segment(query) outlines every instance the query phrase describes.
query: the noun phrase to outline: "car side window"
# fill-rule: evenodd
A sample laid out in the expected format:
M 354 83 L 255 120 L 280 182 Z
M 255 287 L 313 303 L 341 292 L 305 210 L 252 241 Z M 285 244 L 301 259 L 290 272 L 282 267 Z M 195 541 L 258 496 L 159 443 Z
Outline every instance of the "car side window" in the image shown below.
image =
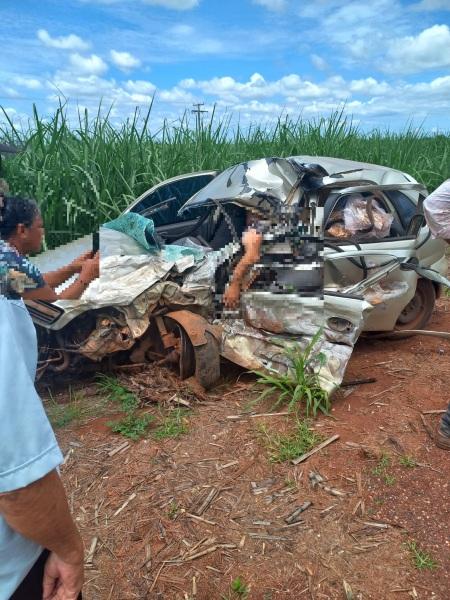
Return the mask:
M 385 191 L 385 194 L 388 198 L 392 204 L 397 213 L 405 232 L 407 231 L 412 218 L 416 214 L 417 210 L 416 206 L 412 200 L 407 196 L 401 192 L 397 190 L 392 190 L 388 191 Z
M 162 204 L 162 206 L 147 216 L 154 221 L 156 227 L 174 223 L 193 220 L 197 218 L 201 212 L 198 208 L 186 210 L 182 216 L 178 216 L 178 211 L 190 197 L 204 187 L 214 178 L 214 174 L 204 174 L 179 179 L 172 182 L 162 184 L 155 190 L 147 195 L 137 204 L 130 211 L 141 214 L 146 212 L 153 207 Z
M 336 238 L 356 242 L 373 241 L 401 235 L 397 230 L 395 222 L 395 215 L 391 214 L 382 197 L 368 192 L 347 194 L 336 201 L 331 198 L 329 207 L 325 203 L 325 237 Z

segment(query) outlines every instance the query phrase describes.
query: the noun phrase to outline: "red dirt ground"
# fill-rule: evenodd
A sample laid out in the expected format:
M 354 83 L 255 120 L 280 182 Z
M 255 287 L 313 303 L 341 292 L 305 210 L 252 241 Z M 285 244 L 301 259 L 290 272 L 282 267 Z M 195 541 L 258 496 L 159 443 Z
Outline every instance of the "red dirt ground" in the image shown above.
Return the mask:
M 402 341 L 360 340 L 346 374 L 346 380 L 375 376 L 376 382 L 341 391 L 334 399 L 331 415 L 318 417 L 313 427 L 327 437 L 337 433 L 341 438 L 300 465 L 270 463 L 257 426 L 263 422 L 270 430 L 285 431 L 293 417 L 277 416 L 231 420 L 226 417 L 243 412 L 252 394 L 249 379 L 227 380 L 201 402 L 192 402 L 188 433 L 175 439 L 156 441 L 151 435 L 111 455 L 127 440 L 111 432 L 106 424 L 110 417 L 97 417 L 86 424 L 68 426 L 57 433 L 67 460 L 61 471 L 72 508 L 88 549 L 96 539 L 95 550 L 86 571 L 85 600 L 194 600 L 219 600 L 246 597 L 230 591 L 230 583 L 239 576 L 249 586 L 249 600 L 328 599 L 362 598 L 375 600 L 412 598 L 446 600 L 450 597 L 450 526 L 449 453 L 436 448 L 424 428 L 420 411 L 444 409 L 448 401 L 450 344 L 446 340 L 419 336 Z M 405 543 L 412 540 L 438 563 L 435 571 L 416 569 Z M 157 401 L 174 395 L 176 385 L 170 377 L 155 383 L 149 374 L 147 394 Z M 429 328 L 450 332 L 450 298 L 441 300 Z M 317 471 L 328 480 L 328 486 L 346 492 L 345 497 L 335 496 L 322 488 L 311 489 L 309 472 Z M 307 499 L 313 503 L 302 515 L 304 523 L 287 528 L 284 519 Z M 199 519 L 191 516 L 212 487 L 218 491 Z M 433 431 L 439 422 L 439 414 L 423 415 Z M 417 466 L 402 466 L 401 456 L 412 456 Z M 267 481 L 263 493 L 254 494 L 252 485 Z M 83 390 L 91 403 L 96 402 L 91 385 Z M 389 466 L 378 468 L 382 455 L 388 456 Z M 256 407 L 258 412 L 265 412 L 270 405 Z M 155 413 L 154 403 L 145 408 Z

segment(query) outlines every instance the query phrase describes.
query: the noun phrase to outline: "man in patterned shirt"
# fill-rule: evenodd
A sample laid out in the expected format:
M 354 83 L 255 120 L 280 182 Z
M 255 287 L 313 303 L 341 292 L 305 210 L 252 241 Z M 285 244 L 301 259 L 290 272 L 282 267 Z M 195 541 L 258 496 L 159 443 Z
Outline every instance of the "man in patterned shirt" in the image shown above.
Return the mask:
M 39 270 L 25 257 L 29 254 L 39 252 L 44 234 L 44 225 L 37 205 L 33 200 L 0 195 L 0 274 L 6 271 L 10 272 L 10 278 L 17 280 L 17 273 L 23 274 L 24 293 L 20 294 L 14 289 L 10 291 L 11 297 L 21 297 L 25 299 L 42 300 L 52 302 L 58 299 L 74 299 L 79 298 L 88 286 L 99 274 L 99 256 L 92 257 L 92 253 L 86 253 L 66 266 L 55 271 L 42 275 Z M 79 273 L 76 281 L 60 294 L 56 294 L 55 289 L 73 275 Z M 2 278 L 5 282 L 5 273 Z

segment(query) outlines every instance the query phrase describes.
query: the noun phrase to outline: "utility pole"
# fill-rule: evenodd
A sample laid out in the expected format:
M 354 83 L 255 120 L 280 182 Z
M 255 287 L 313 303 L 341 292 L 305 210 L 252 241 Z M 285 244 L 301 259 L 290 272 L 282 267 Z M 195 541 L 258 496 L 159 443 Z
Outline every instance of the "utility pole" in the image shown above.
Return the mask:
M 201 126 L 201 117 L 202 113 L 208 113 L 208 110 L 203 110 L 199 107 L 204 106 L 204 103 L 197 103 L 192 105 L 197 108 L 193 109 L 195 110 L 191 110 L 192 113 L 196 115 L 196 128 L 197 134 L 199 133 Z

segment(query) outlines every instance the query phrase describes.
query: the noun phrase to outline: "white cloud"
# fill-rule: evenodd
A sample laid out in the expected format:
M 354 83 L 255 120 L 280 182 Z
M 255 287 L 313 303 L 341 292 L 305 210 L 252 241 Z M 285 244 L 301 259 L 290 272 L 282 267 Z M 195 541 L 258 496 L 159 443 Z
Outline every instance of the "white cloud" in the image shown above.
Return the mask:
M 17 76 L 15 77 L 14 78 L 14 83 L 19 86 L 24 87 L 28 89 L 34 90 L 38 89 L 42 87 L 42 84 L 38 79 L 29 77 Z
M 83 99 L 89 97 L 98 99 L 102 97 L 106 97 L 106 101 L 113 100 L 115 96 L 116 85 L 114 81 L 101 78 L 96 75 L 78 75 L 68 71 L 58 71 L 49 83 L 48 87 L 54 91 L 52 97 L 58 97 L 61 93 L 68 97 L 79 98 Z
M 280 12 L 286 9 L 287 7 L 287 1 L 285 0 L 253 0 L 253 4 L 259 5 L 268 9 L 269 10 L 277 12 L 280 11 Z
M 297 15 L 301 18 L 302 32 L 302 41 L 314 48 L 319 40 L 321 44 L 326 43 L 328 47 L 328 51 L 333 57 L 333 63 L 340 63 L 347 69 L 357 63 L 366 65 L 373 64 L 377 69 L 386 48 L 392 40 L 410 34 L 411 28 L 411 13 L 406 10 L 400 0 L 372 0 L 366 3 L 359 0 L 316 0 L 316 2 L 298 2 Z
M 436 25 L 424 30 L 416 36 L 407 36 L 396 40 L 392 42 L 387 54 L 387 58 L 388 62 L 384 65 L 384 70 L 406 74 L 413 73 L 429 69 L 436 69 L 450 66 L 450 28 L 446 25 Z
M 153 94 L 156 88 L 154 84 L 150 82 L 142 80 L 137 80 L 133 81 L 129 79 L 125 84 L 125 89 L 131 93 L 142 94 Z
M 418 3 L 411 6 L 412 9 L 419 12 L 437 11 L 442 10 L 446 10 L 450 11 L 450 0 L 422 0 Z
M 112 50 L 110 52 L 111 59 L 114 64 L 121 69 L 125 70 L 129 70 L 133 68 L 141 66 L 141 61 L 134 56 L 128 52 L 123 52 Z
M 228 44 L 217 37 L 213 37 L 210 35 L 204 35 L 199 32 L 193 27 L 182 23 L 171 26 L 165 35 L 164 43 L 167 47 L 175 49 L 181 56 L 196 54 L 213 55 L 222 54 L 228 50 Z
M 77 51 L 83 51 L 89 48 L 90 44 L 84 41 L 78 36 L 74 34 L 71 34 L 67 36 L 61 36 L 53 38 L 49 34 L 46 29 L 39 29 L 37 33 L 37 37 L 42 43 L 48 47 L 67 50 Z
M 381 82 L 376 81 L 373 77 L 369 77 L 364 79 L 354 80 L 350 82 L 349 89 L 352 92 L 361 94 L 366 95 L 382 95 L 388 93 L 392 90 L 391 86 L 385 82 Z
M 158 94 L 158 98 L 164 102 L 179 104 L 185 105 L 186 107 L 191 105 L 196 99 L 195 96 L 183 89 L 177 86 L 176 86 L 169 90 L 161 90 Z
M 318 55 L 314 53 L 310 55 L 311 62 L 316 69 L 321 70 L 325 70 L 329 67 L 325 59 Z
M 201 0 L 136 0 L 148 5 L 157 6 L 170 9 L 179 10 L 188 10 L 194 8 L 198 6 Z M 130 0 L 79 0 L 80 2 L 93 4 L 92 3 L 111 5 L 125 3 Z
M 171 9 L 180 10 L 188 10 L 194 8 L 199 5 L 199 0 L 144 0 L 145 4 L 153 5 Z
M 177 24 L 179 25 L 175 25 L 170 29 L 170 33 L 175 36 L 181 36 L 185 37 L 187 36 L 194 35 L 195 34 L 195 30 L 192 26 L 185 24 Z
M 99 75 L 104 73 L 108 68 L 106 63 L 97 55 L 93 54 L 88 57 L 84 57 L 77 53 L 75 53 L 70 55 L 70 62 L 73 67 L 79 72 L 84 73 L 95 75 Z

